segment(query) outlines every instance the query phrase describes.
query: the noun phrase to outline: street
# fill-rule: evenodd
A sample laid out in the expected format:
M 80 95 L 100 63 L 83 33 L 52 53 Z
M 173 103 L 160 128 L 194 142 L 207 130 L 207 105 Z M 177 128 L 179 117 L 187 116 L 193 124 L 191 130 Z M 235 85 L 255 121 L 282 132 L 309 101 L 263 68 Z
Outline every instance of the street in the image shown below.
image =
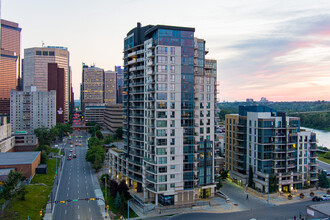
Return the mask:
M 267 212 L 265 207 L 259 207 L 261 208 L 238 212 L 228 213 L 191 213 L 178 215 L 167 218 L 173 220 L 200 220 L 205 219 L 210 220 L 217 219 L 217 220 L 221 219 L 246 220 L 254 218 L 258 220 L 262 220 L 267 219 Z M 303 217 L 306 215 L 306 206 L 312 204 L 317 204 L 310 201 L 306 202 L 298 202 L 298 203 L 282 205 L 270 207 L 269 212 L 269 220 L 279 220 L 294 219 L 294 216 L 299 217 L 300 211 Z
M 77 131 L 72 133 L 72 140 L 70 140 L 65 144 L 65 153 L 63 171 L 60 180 L 58 192 L 55 198 L 56 201 L 59 201 L 90 198 L 95 198 L 94 186 L 92 174 L 92 169 L 89 163 L 85 161 L 85 156 L 87 149 L 87 132 Z M 90 201 L 81 200 L 77 201 L 73 201 L 64 203 L 59 203 L 55 204 L 55 208 L 53 216 L 53 219 L 58 220 L 62 220 L 66 219 L 70 220 L 75 219 L 82 220 L 103 219 L 100 209 L 96 201 Z M 77 154 L 77 158 L 72 158 L 71 160 L 67 160 L 68 154 Z M 75 146 L 76 140 L 77 139 L 82 141 L 82 146 Z M 70 148 L 70 142 L 73 141 L 73 147 L 74 148 Z M 76 135 L 84 137 L 82 138 L 76 138 Z M 73 152 L 68 152 L 72 149 L 73 149 Z
M 323 170 L 321 169 L 326 170 L 329 172 L 330 172 L 330 164 L 328 164 L 319 160 L 317 160 L 318 168 L 318 169 Z

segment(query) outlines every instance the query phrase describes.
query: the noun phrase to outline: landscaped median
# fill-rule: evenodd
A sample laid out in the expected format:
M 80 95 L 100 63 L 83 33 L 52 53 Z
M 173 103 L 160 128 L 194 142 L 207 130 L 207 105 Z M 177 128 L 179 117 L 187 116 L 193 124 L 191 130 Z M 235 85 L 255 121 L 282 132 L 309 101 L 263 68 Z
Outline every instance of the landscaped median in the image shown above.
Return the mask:
M 7 206 L 6 211 L 6 216 L 2 219 L 27 219 L 28 217 L 31 219 L 42 219 L 42 216 L 40 216 L 40 211 L 45 209 L 47 203 L 51 192 L 55 176 L 56 168 L 56 159 L 57 159 L 57 165 L 59 165 L 59 158 L 48 159 L 47 162 L 48 166 L 48 170 L 47 174 L 36 174 L 31 181 L 30 185 L 27 185 L 26 188 L 27 193 L 25 196 L 25 200 L 19 200 L 15 198 L 11 202 L 11 207 Z
M 317 159 L 323 162 L 330 164 L 330 159 L 329 159 L 323 156 L 325 156 L 325 153 L 321 153 L 319 152 L 317 153 L 318 157 Z

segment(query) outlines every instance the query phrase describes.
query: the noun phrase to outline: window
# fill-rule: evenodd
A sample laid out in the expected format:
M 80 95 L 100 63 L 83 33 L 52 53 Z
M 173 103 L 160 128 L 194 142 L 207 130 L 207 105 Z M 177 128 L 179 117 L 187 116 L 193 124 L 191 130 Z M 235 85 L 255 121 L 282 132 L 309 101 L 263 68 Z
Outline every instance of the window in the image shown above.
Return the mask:
M 167 180 L 167 175 L 160 175 L 159 178 L 159 182 L 166 182 Z
M 167 109 L 167 102 L 157 102 L 157 109 Z
M 171 174 L 170 177 L 172 179 L 176 178 L 175 177 L 175 174 Z
M 170 135 L 171 136 L 175 136 L 175 131 L 176 130 L 172 129 Z
M 167 47 L 157 47 L 157 53 L 160 54 L 167 54 Z
M 167 72 L 167 66 L 165 65 L 158 65 L 157 67 L 157 71 L 160 72 Z
M 173 111 L 171 111 L 170 117 L 173 118 L 175 118 L 175 112 Z
M 207 127 L 206 129 L 206 133 L 209 134 L 210 132 L 210 127 Z
M 176 66 L 172 65 L 170 67 L 170 72 L 174 73 L 175 71 L 175 67 Z
M 175 147 L 171 147 L 170 149 L 170 153 L 173 154 L 175 154 Z
M 175 63 L 175 57 L 171 56 L 170 59 L 170 63 L 173 64 Z
M 175 75 L 173 74 L 170 75 L 170 80 L 171 82 L 175 82 Z
M 175 169 L 175 165 L 171 165 L 171 169 Z
M 207 101 L 210 101 L 210 94 L 207 94 Z
M 50 51 L 49 54 L 49 56 L 54 56 L 54 54 L 55 56 L 54 51 Z
M 159 127 L 167 127 L 167 121 L 165 120 L 157 120 L 156 124 L 158 128 Z
M 157 93 L 157 99 L 160 100 L 167 100 L 167 93 Z
M 156 130 L 157 137 L 158 136 L 167 136 L 167 134 L 166 130 Z
M 175 93 L 171 93 L 170 95 L 170 99 L 173 100 L 175 100 Z
M 209 84 L 210 84 L 210 78 L 206 78 L 206 83 Z
M 170 127 L 175 127 L 175 122 L 176 121 L 172 120 L 171 121 Z
M 175 140 L 176 139 L 172 138 L 170 144 L 171 145 L 175 145 Z
M 175 85 L 174 84 L 170 84 L 170 91 L 175 91 Z
M 176 159 L 175 158 L 173 155 L 171 158 L 172 161 Z
M 175 103 L 173 102 L 170 103 L 170 108 L 173 109 L 175 109 Z
M 157 74 L 157 82 L 167 82 L 167 75 L 165 74 Z
M 175 48 L 173 47 L 170 48 L 171 55 L 175 55 Z
M 167 164 L 167 157 L 159 157 L 158 160 L 159 164 Z
M 165 184 L 159 184 L 159 186 L 158 190 L 161 191 L 166 191 L 167 189 L 167 185 Z
M 167 84 L 165 83 L 158 83 L 157 86 L 157 90 L 160 91 L 167 91 Z
M 36 51 L 36 55 L 41 55 L 41 51 Z
M 167 57 L 168 56 L 158 56 L 157 58 L 157 62 L 160 63 L 167 63 L 168 62 Z
M 200 85 L 200 92 L 204 92 L 204 85 Z
M 204 99 L 204 94 L 200 94 L 200 100 L 203 101 Z
M 155 149 L 157 150 L 157 155 L 166 155 L 167 153 L 165 148 L 159 148 Z
M 164 167 L 159 167 L 159 173 L 166 173 L 167 171 L 167 167 L 165 166 L 166 167 L 162 166 Z
M 166 146 L 167 144 L 167 139 L 157 139 L 157 145 L 160 146 Z
M 48 51 L 43 51 L 43 56 L 48 56 Z
M 167 112 L 163 111 L 159 111 L 158 113 L 157 111 L 157 118 L 167 118 Z
M 200 130 L 200 134 L 203 134 L 204 132 L 204 128 L 201 127 Z
M 207 92 L 210 92 L 210 87 L 211 86 L 207 85 Z

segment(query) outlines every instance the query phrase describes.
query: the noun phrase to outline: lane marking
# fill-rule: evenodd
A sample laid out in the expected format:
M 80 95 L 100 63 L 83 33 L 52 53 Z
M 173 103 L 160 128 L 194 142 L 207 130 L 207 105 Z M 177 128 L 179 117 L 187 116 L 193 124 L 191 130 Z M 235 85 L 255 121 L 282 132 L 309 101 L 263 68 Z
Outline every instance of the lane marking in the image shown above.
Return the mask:
M 78 219 L 80 219 L 80 215 L 78 215 Z
M 65 208 L 65 216 L 67 214 L 67 210 Z
M 68 194 L 67 192 L 67 196 L 68 198 Z
M 89 212 L 91 212 L 91 209 L 89 207 Z
M 78 210 L 80 208 L 78 204 Z

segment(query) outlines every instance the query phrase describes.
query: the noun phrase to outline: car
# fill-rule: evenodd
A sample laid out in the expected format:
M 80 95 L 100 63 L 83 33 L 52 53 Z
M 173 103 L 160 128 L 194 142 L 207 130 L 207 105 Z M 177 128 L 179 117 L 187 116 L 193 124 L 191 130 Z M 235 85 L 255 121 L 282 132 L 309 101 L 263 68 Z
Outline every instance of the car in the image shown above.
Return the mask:
M 72 148 L 70 151 L 71 152 L 73 152 Z
M 324 195 L 321 197 L 322 201 L 330 200 L 330 195 Z
M 314 196 L 312 199 L 312 201 L 321 201 L 322 200 L 321 197 L 317 196 Z
M 72 154 L 69 154 L 68 157 L 72 157 Z
M 82 146 L 81 142 L 79 145 L 80 146 Z
M 73 144 L 72 140 L 70 143 L 71 144 Z
M 70 145 L 71 149 L 73 146 L 74 145 Z
M 78 143 L 76 143 L 75 146 L 78 146 Z
M 80 143 L 82 143 L 82 140 L 79 140 Z
M 71 157 L 68 157 L 67 160 L 71 160 Z
M 75 154 L 73 154 L 73 158 L 76 158 L 78 156 Z

